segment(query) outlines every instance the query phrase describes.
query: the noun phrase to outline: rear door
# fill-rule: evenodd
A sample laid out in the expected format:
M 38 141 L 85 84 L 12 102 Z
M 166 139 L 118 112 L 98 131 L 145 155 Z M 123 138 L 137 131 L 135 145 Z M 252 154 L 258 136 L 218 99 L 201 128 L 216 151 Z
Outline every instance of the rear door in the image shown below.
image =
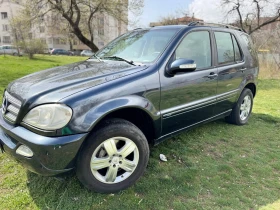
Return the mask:
M 212 36 L 211 29 L 206 30 L 194 30 L 185 34 L 180 43 L 176 48 L 170 62 L 181 58 L 192 59 L 197 65 L 197 69 L 194 71 L 176 74 L 174 77 L 169 77 L 162 70 L 160 78 L 161 88 L 161 105 L 160 103 L 162 118 L 162 135 L 166 135 L 173 132 L 180 130 L 197 123 L 209 118 L 213 117 L 213 113 L 216 101 L 217 77 L 217 68 L 213 65 Z
M 216 64 L 218 68 L 218 75 L 217 98 L 217 104 L 214 111 L 216 115 L 221 113 L 226 112 L 233 108 L 238 96 L 239 88 L 243 80 L 246 70 L 244 57 L 237 37 L 234 32 L 224 31 L 214 31 L 214 34 L 216 45 L 215 44 L 216 50 Z

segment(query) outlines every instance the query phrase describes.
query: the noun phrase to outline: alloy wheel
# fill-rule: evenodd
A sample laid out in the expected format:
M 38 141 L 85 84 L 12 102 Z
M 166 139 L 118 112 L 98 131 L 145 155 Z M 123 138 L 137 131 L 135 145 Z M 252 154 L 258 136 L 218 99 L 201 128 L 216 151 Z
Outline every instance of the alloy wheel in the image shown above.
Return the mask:
M 104 183 L 109 184 L 113 184 L 121 182 L 128 178 L 132 174 L 136 168 L 138 164 L 139 160 L 139 152 L 137 147 L 135 143 L 131 140 L 127 138 L 123 137 L 114 137 L 109 139 L 108 139 L 101 143 L 95 150 L 91 158 L 90 166 L 92 173 L 96 179 Z

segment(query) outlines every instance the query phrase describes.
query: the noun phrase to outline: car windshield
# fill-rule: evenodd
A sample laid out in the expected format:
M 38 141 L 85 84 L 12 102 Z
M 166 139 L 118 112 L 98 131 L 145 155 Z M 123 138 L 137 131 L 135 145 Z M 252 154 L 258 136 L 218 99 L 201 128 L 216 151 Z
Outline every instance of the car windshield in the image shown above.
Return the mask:
M 137 30 L 129 32 L 125 34 L 114 40 L 102 49 L 96 53 L 96 57 L 97 56 L 102 59 L 108 59 L 108 57 L 119 57 L 130 61 L 142 63 L 148 63 L 153 62 L 157 59 L 167 46 L 172 37 L 173 37 L 179 29 L 157 29 L 155 30 Z

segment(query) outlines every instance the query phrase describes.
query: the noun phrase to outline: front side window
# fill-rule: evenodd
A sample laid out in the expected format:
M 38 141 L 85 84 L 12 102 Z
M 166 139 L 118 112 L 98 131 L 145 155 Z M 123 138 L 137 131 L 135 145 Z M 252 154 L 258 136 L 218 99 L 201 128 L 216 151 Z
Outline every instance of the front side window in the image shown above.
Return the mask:
M 225 64 L 234 62 L 234 51 L 232 39 L 230 33 L 222 32 L 214 32 L 216 40 L 218 55 L 218 63 L 221 64 Z
M 176 59 L 184 58 L 185 59 L 194 60 L 194 61 L 198 69 L 206 68 L 211 66 L 211 52 L 210 33 L 207 31 L 198 31 L 196 32 L 192 32 L 185 37 L 178 47 L 175 53 L 176 53 Z
M 138 30 L 126 33 L 113 41 L 99 51 L 96 55 L 101 58 L 106 59 L 106 57 L 116 56 L 121 57 L 125 59 L 135 61 L 133 62 L 148 63 L 153 62 L 157 59 L 167 46 L 172 38 L 176 33 L 179 29 L 157 29 L 155 30 Z

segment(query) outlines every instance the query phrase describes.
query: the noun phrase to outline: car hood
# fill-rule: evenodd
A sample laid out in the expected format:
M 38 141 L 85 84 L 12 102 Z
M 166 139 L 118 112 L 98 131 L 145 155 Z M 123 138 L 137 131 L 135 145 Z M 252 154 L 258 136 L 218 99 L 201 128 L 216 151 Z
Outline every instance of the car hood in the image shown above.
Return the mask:
M 29 75 L 14 81 L 8 85 L 7 90 L 10 94 L 20 99 L 23 103 L 28 102 L 33 104 L 35 100 L 37 104 L 55 102 L 57 102 L 63 98 L 88 88 L 126 76 L 137 72 L 146 69 L 148 66 L 133 66 L 124 62 L 118 61 L 110 61 L 100 62 L 96 60 L 90 60 L 89 60 L 63 66 L 52 68 Z

